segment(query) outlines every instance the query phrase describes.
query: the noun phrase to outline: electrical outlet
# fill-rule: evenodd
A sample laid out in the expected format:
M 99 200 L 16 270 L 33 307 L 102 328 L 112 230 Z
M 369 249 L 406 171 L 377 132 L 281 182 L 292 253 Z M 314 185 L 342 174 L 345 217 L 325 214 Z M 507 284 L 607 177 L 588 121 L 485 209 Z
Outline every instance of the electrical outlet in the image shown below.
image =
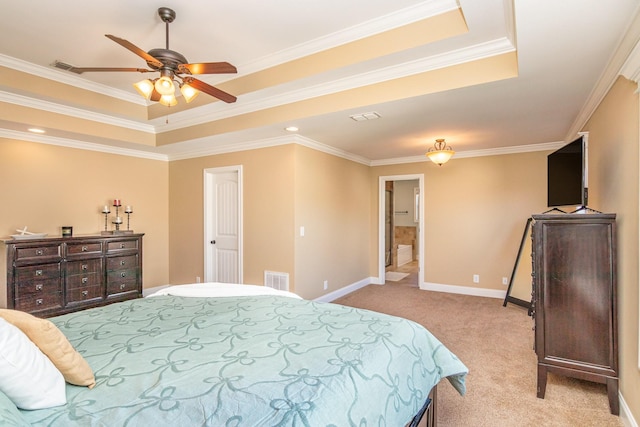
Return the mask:
M 480 282 L 480 278 L 478 274 L 474 274 L 473 277 L 473 281 L 474 283 L 478 283 Z
M 508 285 L 508 279 L 507 277 L 503 277 L 502 280 L 502 284 L 504 285 Z
M 196 276 L 196 283 L 201 283 L 201 279 L 200 276 Z
M 328 280 L 325 280 L 323 286 L 324 290 L 327 290 L 328 288 Z

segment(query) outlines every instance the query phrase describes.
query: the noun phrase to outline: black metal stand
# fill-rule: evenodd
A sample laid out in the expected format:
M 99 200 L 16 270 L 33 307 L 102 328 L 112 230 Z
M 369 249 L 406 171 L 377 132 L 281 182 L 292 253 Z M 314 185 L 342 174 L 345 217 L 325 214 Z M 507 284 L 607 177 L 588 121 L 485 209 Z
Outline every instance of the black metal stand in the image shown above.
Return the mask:
M 513 284 L 516 273 L 525 243 L 529 235 L 529 231 L 531 224 L 532 219 L 530 216 L 527 220 L 524 230 L 519 248 L 512 272 L 509 283 L 505 298 L 503 303 L 503 307 L 506 307 L 507 303 L 510 302 L 517 305 L 522 307 L 527 308 L 529 316 L 531 315 L 532 307 L 531 301 L 527 301 L 517 298 L 511 296 L 510 293 L 512 289 Z

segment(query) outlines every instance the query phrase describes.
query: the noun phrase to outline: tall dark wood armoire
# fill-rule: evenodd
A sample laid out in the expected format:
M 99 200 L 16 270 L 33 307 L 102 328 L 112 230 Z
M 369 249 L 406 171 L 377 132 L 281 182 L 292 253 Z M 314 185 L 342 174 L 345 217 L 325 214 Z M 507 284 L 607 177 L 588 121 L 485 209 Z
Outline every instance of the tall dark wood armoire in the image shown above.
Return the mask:
M 548 372 L 565 376 L 606 384 L 611 414 L 619 415 L 616 279 L 616 237 L 615 214 L 578 214 L 549 214 L 533 215 L 533 313 L 535 320 L 535 348 L 538 359 L 538 379 L 537 396 L 544 399 Z

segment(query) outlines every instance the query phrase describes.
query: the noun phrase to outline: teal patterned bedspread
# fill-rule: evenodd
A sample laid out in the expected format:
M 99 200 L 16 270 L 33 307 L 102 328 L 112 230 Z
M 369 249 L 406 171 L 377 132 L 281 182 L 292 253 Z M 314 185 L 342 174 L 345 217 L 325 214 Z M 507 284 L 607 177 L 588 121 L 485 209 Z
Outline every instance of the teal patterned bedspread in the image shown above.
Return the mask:
M 361 309 L 278 296 L 254 296 L 211 298 L 155 296 L 51 318 L 94 369 L 97 385 L 92 389 L 67 384 L 68 405 L 42 410 L 21 412 L 27 422 L 41 426 L 221 426 L 227 427 L 286 426 L 404 426 L 420 408 L 432 387 L 445 377 L 464 395 L 467 369 L 458 359 L 423 327 L 408 320 Z

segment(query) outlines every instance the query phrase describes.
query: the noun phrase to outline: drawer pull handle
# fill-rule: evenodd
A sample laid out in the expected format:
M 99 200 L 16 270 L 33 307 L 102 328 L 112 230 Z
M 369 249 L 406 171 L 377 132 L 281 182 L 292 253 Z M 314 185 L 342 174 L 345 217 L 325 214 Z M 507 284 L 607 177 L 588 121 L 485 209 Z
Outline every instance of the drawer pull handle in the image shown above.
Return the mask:
M 125 289 L 126 285 L 124 284 L 120 284 L 120 289 L 123 290 Z
M 87 277 L 83 277 L 81 281 L 82 284 L 86 284 L 88 282 L 88 278 Z
M 43 250 L 41 249 L 36 249 L 35 252 L 36 255 L 43 255 Z
M 120 247 L 123 248 L 125 248 L 125 243 L 121 243 Z
M 42 300 L 44 299 L 36 299 L 36 305 L 42 305 L 44 301 Z
M 81 251 L 84 252 L 88 251 L 88 247 L 86 246 L 82 246 Z
M 88 294 L 88 290 L 84 290 L 81 292 L 82 296 L 86 297 Z
M 38 291 L 42 291 L 43 289 L 43 284 L 36 284 L 35 286 L 35 290 Z
M 121 275 L 122 278 L 126 277 L 126 273 L 124 272 L 122 272 Z
M 43 274 L 43 270 L 36 270 L 35 272 L 35 276 L 42 276 Z
M 88 266 L 87 264 L 83 264 L 82 266 L 82 270 L 84 271 L 88 270 Z
M 126 261 L 123 260 L 119 263 L 121 263 L 121 266 L 125 266 L 126 262 Z

